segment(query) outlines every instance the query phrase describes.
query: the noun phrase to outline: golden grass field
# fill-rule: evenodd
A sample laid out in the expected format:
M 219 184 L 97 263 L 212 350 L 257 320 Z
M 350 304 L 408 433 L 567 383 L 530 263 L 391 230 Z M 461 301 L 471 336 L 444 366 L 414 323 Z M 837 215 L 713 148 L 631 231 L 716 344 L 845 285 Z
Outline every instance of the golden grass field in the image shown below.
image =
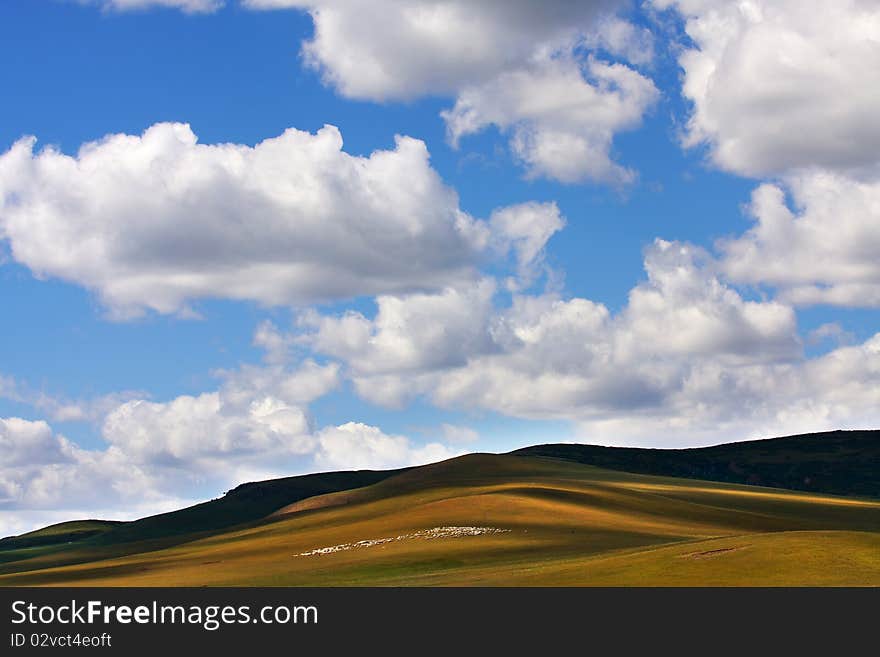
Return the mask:
M 428 585 L 553 586 L 719 586 L 880 586 L 880 501 L 693 480 L 637 475 L 544 458 L 481 454 L 470 455 L 408 471 L 367 487 L 309 498 L 278 511 L 263 522 L 163 548 L 158 544 L 126 545 L 127 555 L 114 556 L 114 547 L 71 546 L 69 554 L 37 549 L 32 557 L 0 565 L 0 585 L 105 586 L 398 586 Z M 314 549 L 408 535 L 436 527 L 474 527 L 496 528 L 504 533 L 429 539 L 418 536 L 323 554 L 301 555 Z M 85 562 L 53 566 L 66 560 Z

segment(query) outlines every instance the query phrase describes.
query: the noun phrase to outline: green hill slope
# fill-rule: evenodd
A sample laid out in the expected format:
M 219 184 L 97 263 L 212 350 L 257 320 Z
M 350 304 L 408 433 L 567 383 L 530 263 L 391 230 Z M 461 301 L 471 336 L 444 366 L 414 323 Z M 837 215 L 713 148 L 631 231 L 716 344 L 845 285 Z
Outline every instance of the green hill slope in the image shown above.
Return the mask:
M 9 537 L 0 541 L 0 573 L 19 568 L 13 562 L 26 562 L 31 566 L 60 565 L 167 547 L 231 528 L 235 526 L 259 521 L 279 508 L 308 497 L 372 484 L 404 470 L 380 471 L 363 470 L 313 474 L 242 484 L 219 498 L 190 507 L 129 522 L 82 521 L 57 525 L 16 537 Z
M 112 521 L 94 520 L 79 520 L 59 523 L 21 535 L 0 539 L 0 551 L 5 551 L 40 546 L 53 545 L 78 541 L 104 533 L 124 523 Z
M 512 452 L 517 455 L 550 457 L 630 472 L 747 484 L 826 493 L 880 498 L 880 431 L 836 431 L 779 438 L 732 443 L 711 447 L 687 449 L 650 449 L 607 447 L 578 444 L 552 444 L 529 447 Z
M 880 585 L 880 501 L 706 481 L 627 473 L 552 458 L 475 454 L 398 473 L 368 486 L 318 495 L 284 506 L 265 520 L 202 536 L 172 546 L 106 557 L 96 553 L 78 563 L 57 566 L 45 561 L 25 560 L 0 566 L 0 585 L 190 585 L 230 586 L 253 585 L 633 585 Z

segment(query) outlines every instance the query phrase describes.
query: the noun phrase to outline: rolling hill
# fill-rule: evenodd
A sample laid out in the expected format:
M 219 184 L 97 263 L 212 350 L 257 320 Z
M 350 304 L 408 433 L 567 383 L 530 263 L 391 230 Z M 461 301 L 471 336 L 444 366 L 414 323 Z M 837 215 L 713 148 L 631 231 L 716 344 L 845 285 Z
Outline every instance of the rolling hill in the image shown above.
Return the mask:
M 876 447 L 876 432 L 866 437 L 838 436 L 842 443 L 818 449 L 815 437 L 781 439 L 698 450 L 662 450 L 648 459 L 641 450 L 618 451 L 577 445 L 540 446 L 509 454 L 473 454 L 404 471 L 335 473 L 249 484 L 205 505 L 108 528 L 71 543 L 0 547 L 0 585 L 269 586 L 406 585 L 880 585 L 880 500 L 694 478 L 700 464 L 727 459 L 738 467 L 708 471 L 719 476 L 758 474 L 777 484 L 778 462 L 788 463 L 791 472 L 811 472 L 818 453 L 835 452 L 834 474 L 817 485 L 835 485 L 848 467 L 864 475 L 858 490 L 872 490 L 872 475 L 862 468 Z M 686 455 L 674 477 L 623 470 L 675 467 L 668 451 Z M 596 465 L 580 462 L 594 457 L 605 462 Z M 620 469 L 602 468 L 613 458 Z M 844 439 L 866 440 L 855 447 Z
M 4 564 L 27 559 L 28 564 L 50 563 L 55 565 L 166 547 L 236 526 L 259 521 L 284 505 L 313 496 L 372 484 L 405 470 L 372 471 L 365 470 L 311 474 L 242 484 L 219 498 L 179 510 L 127 522 L 112 522 L 91 520 L 62 523 L 29 533 L 0 540 L 0 573 Z
M 0 552 L 33 547 L 72 543 L 99 535 L 125 523 L 116 521 L 91 520 L 70 521 L 59 523 L 20 535 L 0 539 Z
M 733 443 L 701 448 L 671 449 L 624 448 L 577 444 L 561 444 L 541 445 L 516 450 L 513 454 L 550 457 L 638 473 L 691 478 L 845 495 L 880 497 L 880 431 L 836 431 Z

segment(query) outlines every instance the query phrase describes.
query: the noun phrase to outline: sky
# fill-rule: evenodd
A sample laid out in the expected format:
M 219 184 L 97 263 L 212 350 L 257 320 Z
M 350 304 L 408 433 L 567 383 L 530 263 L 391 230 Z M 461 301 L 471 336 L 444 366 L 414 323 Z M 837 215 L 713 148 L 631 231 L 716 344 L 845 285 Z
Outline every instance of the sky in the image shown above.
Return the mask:
M 78 517 L 130 519 L 217 496 L 244 481 L 325 470 L 400 467 L 477 451 L 505 451 L 530 444 L 565 441 L 627 446 L 686 447 L 820 430 L 880 427 L 880 20 L 874 0 L 582 0 L 6 0 L 0 9 L 0 535 Z

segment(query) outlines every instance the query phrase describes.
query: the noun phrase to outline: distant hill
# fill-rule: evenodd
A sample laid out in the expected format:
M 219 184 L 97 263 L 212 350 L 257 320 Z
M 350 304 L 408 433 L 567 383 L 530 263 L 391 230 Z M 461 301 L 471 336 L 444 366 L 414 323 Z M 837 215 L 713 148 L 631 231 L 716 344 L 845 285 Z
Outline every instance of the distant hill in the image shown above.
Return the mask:
M 655 449 L 608 447 L 580 444 L 550 444 L 527 447 L 510 453 L 517 455 L 547 457 L 635 473 L 699 479 L 850 496 L 880 497 L 880 430 L 836 431 L 733 443 L 703 448 L 679 449 Z
M 309 497 L 371 485 L 407 469 L 382 471 L 361 470 L 311 474 L 243 484 L 229 491 L 222 497 L 182 509 L 129 522 L 114 522 L 90 520 L 66 522 L 22 535 L 0 539 L 0 564 L 30 558 L 49 551 L 60 554 L 58 562 L 71 563 L 80 560 L 78 549 L 100 549 L 105 554 L 123 554 L 129 551 L 128 544 L 139 544 L 130 549 L 159 548 L 190 540 L 195 536 L 204 535 L 261 520 L 280 508 Z
M 96 520 L 81 520 L 64 522 L 48 526 L 44 528 L 16 536 L 0 539 L 0 551 L 72 542 L 95 536 L 110 530 L 124 523 L 112 521 Z
M 37 547 L 31 557 L 0 563 L 0 586 L 745 586 L 880 586 L 880 501 L 727 483 L 629 473 L 565 460 L 514 455 L 472 454 L 408 470 L 364 487 L 306 498 L 307 504 L 292 504 L 264 519 L 210 532 L 174 536 L 164 547 L 151 539 L 100 547 L 90 539 L 52 550 Z
M 123 524 L 95 538 L 97 544 L 119 543 L 199 532 L 213 531 L 262 519 L 280 508 L 300 500 L 314 496 L 367 486 L 404 471 L 400 470 L 376 471 L 362 470 L 312 474 L 243 484 L 229 491 L 222 497 L 180 510 L 148 517 Z
M 550 585 L 579 583 L 858 584 L 880 584 L 880 431 L 839 431 L 686 449 L 636 449 L 577 444 L 538 445 L 502 455 L 474 454 L 419 467 L 385 471 L 330 472 L 242 484 L 221 497 L 180 510 L 125 523 L 88 520 L 63 523 L 0 541 L 0 586 L 81 583 L 97 585 L 242 585 L 529 584 Z M 341 555 L 308 559 L 304 556 L 325 549 Z

